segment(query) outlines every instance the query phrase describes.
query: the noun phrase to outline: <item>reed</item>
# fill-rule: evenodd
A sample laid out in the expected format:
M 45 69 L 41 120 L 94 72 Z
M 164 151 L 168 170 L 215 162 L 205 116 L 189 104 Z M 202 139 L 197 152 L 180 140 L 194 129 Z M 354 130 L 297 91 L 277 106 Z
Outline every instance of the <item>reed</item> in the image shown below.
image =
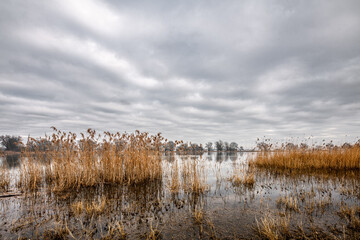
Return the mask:
M 184 161 L 183 162 L 182 168 L 183 186 L 184 191 L 188 193 L 194 193 L 199 194 L 204 193 L 207 189 L 208 188 L 207 183 L 207 176 L 205 171 L 205 167 L 202 160 L 195 157 L 191 157 Z
M 82 201 L 80 201 L 73 203 L 71 206 L 71 208 L 75 215 L 78 216 L 82 214 L 84 210 L 84 205 Z
M 288 150 L 263 151 L 258 153 L 254 158 L 250 160 L 250 164 L 260 168 L 290 169 L 299 170 L 360 170 L 360 146 L 354 144 L 354 146 L 343 148 L 338 147 L 330 149 L 306 149 L 296 148 Z
M 291 195 L 281 196 L 281 197 L 277 199 L 277 204 L 280 205 L 284 205 L 287 211 L 288 210 L 298 212 L 300 211 L 299 206 L 299 202 L 296 196 L 289 194 Z
M 127 235 L 124 229 L 124 227 L 120 222 L 116 221 L 114 222 L 116 223 L 109 224 L 109 229 L 106 235 L 101 238 L 103 240 L 113 240 L 111 239 L 125 240 Z
M 81 133 L 81 137 L 79 141 L 76 134 L 63 132 L 53 128 L 55 132 L 51 136 L 38 140 L 30 137 L 27 147 L 23 154 L 24 160 L 21 166 L 21 172 L 19 184 L 24 190 L 35 190 L 44 183 L 54 191 L 63 191 L 107 184 L 135 184 L 162 179 L 161 150 L 163 137 L 159 134 L 155 135 L 151 135 L 137 131 L 134 134 L 120 133 L 113 134 L 106 131 L 103 136 L 97 134 L 94 130 L 88 129 L 87 134 Z M 41 164 L 38 159 L 44 159 Z
M 203 210 L 196 207 L 193 213 L 193 218 L 195 223 L 197 224 L 201 224 L 203 222 L 204 218 L 204 212 Z
M 269 216 L 265 216 L 260 219 L 260 221 L 256 220 L 256 226 L 255 231 L 260 238 L 261 239 L 275 240 L 284 239 L 290 239 L 289 237 L 291 236 L 290 231 L 290 219 L 286 217 L 278 218 L 274 218 Z
M 0 191 L 6 192 L 9 189 L 10 185 L 11 177 L 8 169 L 4 167 L 0 166 Z
M 342 204 L 340 207 L 339 215 L 347 220 L 350 228 L 358 230 L 360 229 L 360 206 L 351 206 L 346 204 Z
M 171 168 L 171 180 L 169 188 L 172 193 L 178 193 L 180 190 L 180 183 L 179 170 L 178 161 L 176 160 L 172 163 Z
M 255 183 L 255 177 L 254 173 L 244 169 L 238 166 L 235 166 L 233 170 L 232 176 L 230 176 L 229 180 L 232 184 L 233 186 L 237 187 L 242 185 L 248 187 L 253 187 Z
M 104 196 L 103 198 L 101 198 L 99 202 L 94 201 L 90 203 L 86 204 L 85 209 L 86 212 L 89 216 L 98 215 L 102 214 L 105 210 L 107 200 Z

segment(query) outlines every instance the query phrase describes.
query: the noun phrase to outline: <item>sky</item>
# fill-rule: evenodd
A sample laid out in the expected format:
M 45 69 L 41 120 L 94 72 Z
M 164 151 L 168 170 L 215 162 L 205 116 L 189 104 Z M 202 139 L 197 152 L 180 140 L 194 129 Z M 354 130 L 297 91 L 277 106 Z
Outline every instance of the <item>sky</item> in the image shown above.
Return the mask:
M 355 141 L 360 133 L 360 0 L 318 1 L 258 1 L 254 0 L 234 1 L 191 0 L 113 1 L 84 0 L 34 1 L 5 0 L 0 2 L 0 135 L 6 134 L 36 137 L 51 133 L 50 127 L 55 126 L 63 131 L 83 132 L 90 127 L 98 131 L 131 132 L 137 130 L 161 134 L 172 141 L 178 139 L 201 143 L 218 140 L 233 141 L 246 146 L 254 144 L 257 138 L 270 138 L 274 140 L 304 139 L 308 137 L 344 141 Z

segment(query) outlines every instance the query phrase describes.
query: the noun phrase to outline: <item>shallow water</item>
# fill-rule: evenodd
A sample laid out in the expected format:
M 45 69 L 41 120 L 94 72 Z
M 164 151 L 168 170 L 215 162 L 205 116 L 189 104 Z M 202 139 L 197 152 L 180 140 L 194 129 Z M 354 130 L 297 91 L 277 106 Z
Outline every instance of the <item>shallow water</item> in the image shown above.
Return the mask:
M 163 179 L 145 185 L 129 186 L 107 185 L 95 188 L 82 189 L 59 194 L 55 194 L 44 188 L 35 193 L 12 197 L 0 198 L 0 239 L 18 239 L 19 237 L 34 238 L 38 237 L 43 238 L 44 231 L 66 228 L 77 238 L 100 238 L 109 233 L 110 226 L 118 222 L 124 229 L 128 239 L 146 239 L 153 230 L 163 239 L 223 238 L 221 239 L 255 238 L 257 224 L 266 216 L 276 219 L 285 217 L 290 219 L 290 226 L 295 229 L 301 221 L 305 232 L 311 232 L 314 227 L 321 231 L 341 236 L 343 227 L 348 227 L 349 221 L 339 215 L 340 208 L 346 204 L 350 206 L 360 206 L 359 179 L 358 173 L 335 174 L 325 173 L 297 174 L 286 172 L 273 172 L 256 169 L 248 169 L 247 161 L 254 153 L 211 153 L 200 156 L 196 155 L 187 156 L 171 155 L 163 156 Z M 172 179 L 173 166 L 177 163 L 180 171 L 187 162 L 196 161 L 199 172 L 199 179 L 203 179 L 207 190 L 201 193 L 186 191 L 181 187 L 179 192 L 175 193 L 169 189 Z M 230 178 L 238 170 L 254 172 L 255 185 L 233 185 Z M 21 159 L 14 157 L 7 157 L 0 160 L 9 167 L 14 178 L 11 187 L 16 192 L 16 180 Z M 78 215 L 74 209 L 74 203 L 82 202 L 84 206 L 94 204 L 100 205 L 103 200 L 104 208 L 98 213 L 91 213 L 84 209 Z M 297 199 L 297 209 L 288 208 L 285 204 L 279 203 L 279 198 L 291 196 Z M 200 212 L 204 216 L 197 221 L 194 215 Z M 180 173 L 178 183 L 183 186 L 184 179 Z

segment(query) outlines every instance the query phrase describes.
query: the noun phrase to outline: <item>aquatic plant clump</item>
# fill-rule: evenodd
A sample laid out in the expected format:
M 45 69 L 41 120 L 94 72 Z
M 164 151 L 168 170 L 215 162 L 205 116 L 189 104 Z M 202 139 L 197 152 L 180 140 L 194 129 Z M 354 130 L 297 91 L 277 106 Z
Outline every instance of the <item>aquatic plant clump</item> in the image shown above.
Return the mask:
M 119 133 L 113 134 L 105 131 L 104 136 L 98 135 L 94 130 L 88 129 L 87 134 L 81 133 L 81 139 L 77 141 L 77 135 L 71 132 L 67 133 L 53 128 L 55 133 L 50 136 L 40 140 L 29 138 L 27 147 L 24 153 L 25 160 L 21 166 L 20 180 L 18 185 L 26 190 L 34 190 L 43 184 L 50 187 L 55 191 L 61 191 L 69 189 L 77 189 L 81 187 L 87 187 L 96 186 L 102 184 L 133 184 L 156 180 L 162 178 L 161 154 L 161 149 L 163 137 L 159 134 L 155 135 L 151 135 L 137 131 L 132 134 L 125 133 L 121 134 Z M 42 164 L 39 163 L 39 159 L 43 160 Z
M 286 169 L 303 170 L 360 170 L 360 146 L 355 145 L 350 147 L 344 148 L 339 147 L 330 149 L 296 149 L 286 150 L 264 151 L 260 152 L 250 161 L 251 165 L 261 168 Z

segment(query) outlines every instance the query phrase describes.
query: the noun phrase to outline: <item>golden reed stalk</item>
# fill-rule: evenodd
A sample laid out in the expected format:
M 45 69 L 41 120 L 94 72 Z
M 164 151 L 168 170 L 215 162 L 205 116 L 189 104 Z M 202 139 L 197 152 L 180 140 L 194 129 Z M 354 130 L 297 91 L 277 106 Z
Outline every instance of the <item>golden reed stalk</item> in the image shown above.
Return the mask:
M 260 152 L 250 161 L 252 165 L 262 168 L 290 169 L 299 170 L 348 170 L 360 170 L 360 146 L 356 144 L 352 146 L 344 148 L 337 147 L 332 149 L 300 149 L 282 150 L 278 150 L 271 152 L 265 152 L 267 151 Z
M 21 167 L 21 177 L 18 185 L 26 190 L 34 190 L 43 185 L 48 186 L 55 191 L 62 191 L 70 189 L 77 189 L 81 187 L 89 187 L 104 184 L 112 184 L 116 183 L 133 184 L 162 179 L 161 153 L 161 149 L 163 137 L 159 134 L 155 135 L 151 135 L 137 131 L 132 134 L 122 134 L 118 133 L 114 134 L 105 132 L 103 137 L 96 134 L 95 130 L 88 129 L 87 134 L 81 134 L 81 139 L 77 142 L 77 135 L 71 132 L 66 133 L 53 128 L 55 132 L 49 137 L 39 140 L 29 138 L 26 150 L 24 152 L 24 160 Z M 39 163 L 39 159 L 44 160 Z

